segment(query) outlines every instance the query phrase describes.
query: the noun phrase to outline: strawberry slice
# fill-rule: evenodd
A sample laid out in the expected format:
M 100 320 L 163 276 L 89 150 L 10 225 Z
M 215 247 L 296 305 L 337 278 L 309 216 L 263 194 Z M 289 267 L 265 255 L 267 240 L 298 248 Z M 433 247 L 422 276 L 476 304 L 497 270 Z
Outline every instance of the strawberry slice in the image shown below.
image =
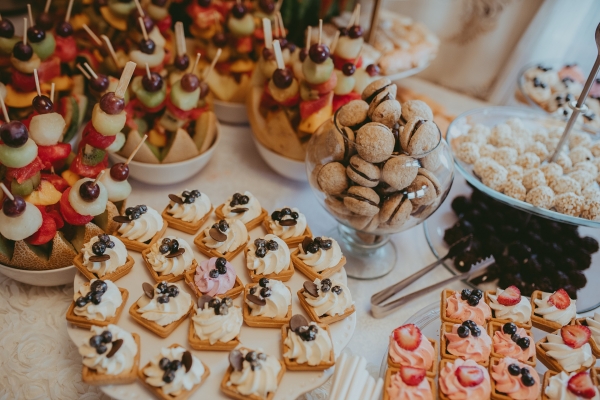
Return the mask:
M 579 325 L 568 325 L 561 328 L 561 335 L 563 342 L 573 349 L 577 349 L 581 347 L 588 342 L 591 336 L 591 331 L 587 326 Z
M 12 179 L 16 180 L 19 184 L 24 182 L 26 180 L 31 178 L 44 168 L 44 165 L 39 157 L 36 157 L 31 163 L 23 167 L 19 168 L 7 168 L 6 171 L 5 178 L 10 181 Z
M 105 149 L 111 145 L 116 139 L 116 135 L 112 136 L 107 136 L 103 135 L 96 130 L 90 121 L 86 126 L 82 134 L 82 140 L 78 148 L 81 149 L 87 144 L 93 147 L 100 149 Z
M 464 387 L 473 387 L 479 385 L 484 379 L 484 375 L 480 367 L 470 366 L 460 366 L 456 369 L 455 374 L 460 384 Z
M 560 288 L 560 289 L 553 293 L 548 299 L 548 303 L 553 305 L 557 308 L 563 310 L 569 307 L 571 300 L 568 294 L 564 289 Z
M 82 215 L 78 213 L 74 210 L 70 204 L 68 199 L 71 188 L 68 188 L 63 194 L 60 201 L 60 212 L 65 222 L 66 222 L 72 225 L 84 225 L 90 222 L 94 217 L 90 215 Z
M 71 145 L 68 143 L 57 143 L 57 144 L 48 146 L 44 146 L 38 145 L 38 156 L 43 163 L 44 164 L 44 168 L 49 169 L 55 162 L 66 159 L 69 155 L 71 151 Z
M 65 38 L 59 35 L 55 35 L 56 46 L 54 55 L 55 55 L 60 59 L 62 63 L 68 63 L 75 60 L 77 56 L 78 51 L 76 43 L 73 34 Z
M 408 366 L 402 366 L 399 373 L 403 382 L 410 386 L 418 386 L 422 382 L 425 377 L 426 373 L 425 369 L 412 367 Z
M 588 371 L 583 371 L 574 375 L 569 379 L 567 388 L 571 392 L 577 396 L 587 399 L 590 399 L 595 397 L 597 393 L 595 386 Z
M 404 349 L 409 351 L 413 351 L 418 348 L 421 342 L 422 338 L 422 334 L 419 328 L 413 324 L 407 324 L 397 328 L 393 331 L 393 335 L 394 339 L 399 346 Z
M 507 288 L 499 295 L 497 299 L 500 304 L 506 306 L 511 306 L 515 305 L 519 303 L 521 299 L 521 291 L 514 285 Z
M 38 206 L 42 214 L 42 226 L 34 234 L 24 240 L 31 245 L 41 245 L 45 244 L 49 242 L 53 239 L 56 234 L 57 230 L 57 225 L 55 219 L 45 211 L 45 206 Z

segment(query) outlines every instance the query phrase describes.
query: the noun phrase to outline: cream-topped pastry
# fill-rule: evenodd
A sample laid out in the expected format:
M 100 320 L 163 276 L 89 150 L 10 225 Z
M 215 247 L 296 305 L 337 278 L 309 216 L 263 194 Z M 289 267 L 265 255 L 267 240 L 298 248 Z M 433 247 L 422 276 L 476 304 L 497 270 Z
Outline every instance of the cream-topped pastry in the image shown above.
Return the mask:
M 591 332 L 591 335 L 598 345 L 599 347 L 600 345 L 600 313 L 596 312 L 595 312 L 593 317 L 587 317 L 586 320 L 587 325 Z
M 290 251 L 286 243 L 274 234 L 268 234 L 263 238 L 259 238 L 249 244 L 246 250 L 246 265 L 248 269 L 259 275 L 277 274 L 289 268 L 291 259 Z
M 223 254 L 233 252 L 249 240 L 249 236 L 246 227 L 242 221 L 238 219 L 225 219 L 227 220 L 222 220 L 210 227 L 205 229 L 202 241 L 206 247 L 213 249 Z
M 468 320 L 460 324 L 453 324 L 450 332 L 444 332 L 444 336 L 447 341 L 446 348 L 446 352 L 464 359 L 470 359 L 476 362 L 484 362 L 488 360 L 490 355 L 491 350 L 492 340 L 489 336 L 485 328 L 478 325 L 473 321 Z
M 147 366 L 142 369 L 145 376 L 145 382 L 154 387 L 161 388 L 164 394 L 175 397 L 186 391 L 190 391 L 193 387 L 202 381 L 202 377 L 205 372 L 204 366 L 199 360 L 183 347 L 177 346 L 176 347 L 162 348 L 159 354 L 153 358 Z
M 532 309 L 531 304 L 525 297 L 521 296 L 518 288 L 512 286 L 505 290 L 497 288 L 495 294 L 488 294 L 489 303 L 489 307 L 493 310 L 494 318 L 510 320 L 517 323 L 526 324 L 530 322 Z
M 517 360 L 509 357 L 500 360 L 498 364 L 492 366 L 491 371 L 491 376 L 495 384 L 495 391 L 507 395 L 509 398 L 517 400 L 534 400 L 538 399 L 540 392 L 540 381 L 538 373 L 530 366 L 523 364 Z
M 154 286 L 153 298 L 149 298 L 147 294 L 140 297 L 137 302 L 138 307 L 137 313 L 141 314 L 142 318 L 156 323 L 161 326 L 165 326 L 178 320 L 182 317 L 189 311 L 192 301 L 191 296 L 176 284 L 169 284 L 163 281 Z
M 291 302 L 291 292 L 282 282 L 274 279 L 261 278 L 258 285 L 252 287 L 245 299 L 246 304 L 250 307 L 250 315 L 255 316 L 259 316 L 271 318 L 284 318 L 287 316 Z
M 588 371 L 568 374 L 563 371 L 549 378 L 549 382 L 544 391 L 545 396 L 550 400 L 600 400 L 599 388 L 595 386 Z M 586 396 L 580 396 L 579 393 L 585 389 Z M 585 385 L 585 387 L 580 386 Z
M 406 366 L 402 366 L 398 372 L 392 374 L 388 385 L 385 389 L 386 393 L 390 400 L 433 400 L 434 398 L 432 387 L 429 382 L 425 377 L 426 375 L 425 370 L 418 368 Z
M 339 244 L 333 239 L 326 237 L 316 237 L 312 240 L 306 240 L 298 247 L 299 249 L 298 258 L 302 260 L 305 264 L 309 266 L 316 272 L 320 272 L 338 265 L 343 256 Z
M 463 289 L 461 293 L 455 291 L 452 295 L 447 297 L 446 310 L 445 308 L 446 317 L 450 319 L 459 319 L 461 322 L 471 320 L 480 325 L 485 325 L 486 321 L 491 320 L 491 309 L 482 298 L 484 293 L 478 289 Z
M 192 266 L 194 255 L 190 245 L 183 239 L 172 236 L 165 236 L 162 240 L 158 241 L 151 246 L 149 251 L 145 256 L 147 261 L 155 272 L 160 276 L 173 274 L 177 276 L 183 273 Z
M 310 366 L 316 366 L 322 363 L 328 363 L 334 361 L 331 359 L 333 346 L 329 333 L 314 322 L 308 322 L 302 315 L 295 315 L 290 321 L 284 345 L 287 346 L 287 350 L 283 356 L 299 364 L 307 364 Z
M 75 305 L 73 312 L 75 315 L 82 316 L 89 320 L 104 321 L 116 315 L 116 311 L 121 305 L 123 301 L 121 293 L 117 286 L 111 280 L 106 280 L 92 279 L 89 283 L 85 283 L 79 286 L 78 290 L 74 294 Z
M 271 232 L 284 240 L 302 236 L 305 232 L 307 227 L 307 221 L 305 215 L 301 213 L 297 208 L 284 207 L 273 212 L 267 220 L 267 225 Z
M 490 399 L 491 389 L 490 377 L 487 368 L 483 367 L 471 359 L 464 360 L 460 358 L 446 363 L 440 370 L 438 382 L 441 392 L 451 400 L 464 400 L 468 399 L 473 400 L 477 399 L 479 400 Z
M 524 328 L 517 327 L 514 323 L 507 323 L 503 325 L 501 330 L 495 331 L 492 339 L 494 352 L 505 357 L 510 357 L 523 362 L 530 361 L 530 358 L 535 356 L 536 354 L 533 337 L 529 336 L 527 332 Z
M 227 262 L 226 258 L 220 257 L 214 257 L 204 261 L 197 266 L 194 277 L 194 282 L 199 291 L 204 294 L 211 296 L 214 296 L 225 293 L 234 287 L 236 280 L 236 273 L 231 263 Z
M 127 262 L 127 249 L 121 240 L 111 235 L 102 234 L 91 238 L 84 246 L 82 250 L 83 258 L 83 266 L 100 278 L 105 275 L 113 272 Z
M 305 283 L 303 295 L 308 303 L 315 311 L 318 316 L 334 316 L 344 314 L 348 309 L 352 307 L 354 303 L 350 291 L 347 286 L 339 282 L 329 278 L 321 280 L 317 278 L 313 283 L 314 287 Z M 307 291 L 307 285 L 311 290 Z
M 277 391 L 278 381 L 278 376 L 282 368 L 280 362 L 275 358 L 264 353 L 250 350 L 244 348 L 237 350 L 233 350 L 229 357 L 230 363 L 233 370 L 226 385 L 230 387 L 234 385 L 232 389 L 244 396 L 256 395 L 266 399 L 270 392 Z
M 171 200 L 167 209 L 167 213 L 173 217 L 181 220 L 185 222 L 196 223 L 207 215 L 212 210 L 212 205 L 209 197 L 204 193 L 197 190 L 188 191 L 188 189 L 184 190 L 173 200 L 170 195 Z
M 139 350 L 133 336 L 128 332 L 115 325 L 112 324 L 105 327 L 93 326 L 87 339 L 79 346 L 78 350 L 83 359 L 83 364 L 101 374 L 112 375 L 118 375 L 122 373 L 131 371 L 134 364 L 135 357 Z
M 549 321 L 558 323 L 564 326 L 568 324 L 572 319 L 576 317 L 576 300 L 570 299 L 568 295 L 564 289 L 560 289 L 554 293 L 541 292 L 541 299 L 534 299 L 536 307 L 535 308 L 534 313 Z
M 227 297 L 220 299 L 205 295 L 199 299 L 198 307 L 192 319 L 195 333 L 202 340 L 208 340 L 211 345 L 218 342 L 227 343 L 234 339 L 239 335 L 243 321 L 242 311 L 241 308 L 234 306 L 231 298 Z
M 227 219 L 238 220 L 245 224 L 260 216 L 262 212 L 262 208 L 259 202 L 254 195 L 245 190 L 244 194 L 236 193 L 228 199 L 223 205 L 221 212 Z
M 422 333 L 418 327 L 413 324 L 406 324 L 395 329 L 390 336 L 389 353 L 389 357 L 394 364 L 413 367 L 428 370 L 432 367 L 433 363 L 437 360 L 434 347 L 431 343 Z
M 569 372 L 577 371 L 581 368 L 589 368 L 593 365 L 595 361 L 590 344 L 588 343 L 590 335 L 590 330 L 584 326 L 574 325 L 564 326 L 564 327 L 557 331 L 546 336 L 547 341 L 540 344 L 542 348 L 546 351 L 546 355 L 557 361 L 560 366 L 564 371 Z
M 126 216 L 129 220 L 129 222 L 123 222 L 119 228 L 118 231 L 121 236 L 130 240 L 144 243 L 150 240 L 163 228 L 164 222 L 161 215 L 157 211 L 150 207 L 143 205 L 139 205 L 135 207 L 128 207 L 125 212 Z

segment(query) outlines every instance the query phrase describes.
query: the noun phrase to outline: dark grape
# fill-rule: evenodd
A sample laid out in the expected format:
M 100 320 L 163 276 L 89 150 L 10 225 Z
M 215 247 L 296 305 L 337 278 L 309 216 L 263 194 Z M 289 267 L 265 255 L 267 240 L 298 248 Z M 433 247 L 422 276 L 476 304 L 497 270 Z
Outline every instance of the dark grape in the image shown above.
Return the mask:
M 108 92 L 102 96 L 99 103 L 101 110 L 108 114 L 113 115 L 119 114 L 124 108 L 124 99 L 116 96 L 114 92 Z

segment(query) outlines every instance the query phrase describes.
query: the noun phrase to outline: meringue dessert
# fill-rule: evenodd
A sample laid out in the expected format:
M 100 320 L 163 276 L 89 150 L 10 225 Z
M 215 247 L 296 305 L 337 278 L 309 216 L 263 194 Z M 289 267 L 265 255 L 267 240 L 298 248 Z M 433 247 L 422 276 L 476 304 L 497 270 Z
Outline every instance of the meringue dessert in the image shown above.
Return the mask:
M 274 234 L 283 240 L 289 245 L 301 243 L 305 237 L 312 237 L 305 215 L 300 212 L 297 208 L 291 207 L 285 207 L 274 211 L 265 219 L 264 224 L 265 228 L 269 234 Z
M 512 322 L 500 325 L 493 322 L 489 330 L 493 345 L 492 352 L 492 357 L 510 357 L 519 361 L 534 366 L 536 354 L 533 336 L 528 331 Z
M 291 293 L 288 287 L 280 281 L 272 279 L 261 278 L 258 284 L 250 284 L 246 286 L 244 300 L 244 320 L 248 325 L 258 327 L 278 327 L 288 323 L 291 317 Z
M 460 324 L 443 323 L 442 328 L 443 332 L 441 358 L 460 358 L 470 360 L 487 365 L 489 360 L 492 344 L 492 340 L 484 327 L 480 326 L 473 321 L 468 320 Z
M 490 369 L 492 381 L 492 399 L 501 399 L 505 397 L 495 397 L 498 396 L 507 396 L 511 399 L 526 400 L 538 400 L 541 391 L 541 387 L 539 375 L 532 366 L 524 364 L 513 358 L 507 357 L 500 359 L 495 359 Z
M 154 273 L 155 279 L 160 280 L 166 277 L 183 279 L 183 274 L 195 264 L 194 255 L 190 245 L 183 239 L 172 236 L 167 236 L 151 245 L 150 248 L 141 253 L 146 263 Z
M 238 337 L 243 323 L 242 311 L 240 307 L 234 306 L 231 297 L 225 297 L 221 298 L 204 295 L 198 299 L 198 306 L 192 318 L 192 322 L 190 326 L 190 343 L 194 349 L 201 350 L 231 350 L 236 347 L 239 343 Z
M 141 251 L 149 247 L 152 243 L 158 239 L 168 224 L 164 222 L 160 214 L 152 208 L 145 205 L 137 205 L 139 206 L 125 208 L 125 216 L 120 216 L 114 217 L 114 221 L 121 224 L 117 231 L 120 238 L 130 250 Z
M 350 291 L 347 286 L 333 279 L 327 278 L 322 280 L 318 278 L 313 281 L 305 281 L 303 288 L 298 294 L 301 304 L 313 320 L 322 323 L 332 323 L 343 319 L 355 312 L 354 303 Z
M 242 250 L 244 245 L 249 241 L 249 236 L 245 224 L 238 219 L 221 219 L 210 227 L 206 228 L 194 241 L 200 251 L 204 254 L 210 257 L 217 257 L 221 256 L 230 260 Z
M 283 353 L 284 359 L 287 369 L 292 370 L 324 370 L 334 365 L 334 357 L 333 346 L 329 330 L 326 325 L 320 326 L 314 322 L 308 322 L 304 316 L 298 314 L 293 316 L 290 320 L 289 326 L 282 326 Z
M 259 399 L 267 399 L 271 393 L 275 393 L 285 371 L 285 367 L 282 362 L 273 357 L 259 351 L 254 351 L 244 348 L 230 352 L 229 359 L 230 365 L 221 384 L 221 389 L 225 394 L 235 398 L 254 396 Z
M 490 291 L 486 292 L 486 299 L 488 304 L 492 311 L 492 320 L 504 322 L 510 321 L 527 328 L 531 328 L 531 315 L 532 311 L 531 302 L 521 294 L 520 290 L 514 286 L 510 286 L 504 290 L 499 288 L 494 291 Z
M 576 317 L 576 301 L 570 298 L 566 291 L 562 288 L 553 293 L 534 291 L 531 298 L 533 307 L 532 321 L 534 326 L 548 332 L 552 332 L 570 323 L 572 319 Z
M 591 336 L 591 332 L 588 327 L 579 325 L 568 325 L 555 332 L 547 335 L 545 339 L 537 343 L 536 347 L 538 359 L 550 369 L 557 371 L 573 372 L 587 369 L 595 365 L 596 359 L 593 355 L 589 340 Z
M 224 257 L 214 257 L 202 262 L 197 266 L 193 275 L 188 272 L 186 276 L 186 282 L 198 293 L 213 297 L 219 295 L 228 295 L 233 297 L 239 293 L 232 294 L 231 291 L 236 284 L 236 272 L 232 264 L 227 261 Z M 241 291 L 241 283 L 240 285 L 240 293 Z M 192 278 L 191 282 L 189 278 Z
M 575 372 L 568 374 L 565 371 L 558 373 L 551 371 L 547 371 L 545 377 L 545 384 L 544 391 L 545 399 L 550 400 L 600 400 L 599 388 L 595 384 L 589 371 Z
M 125 265 L 128 261 L 128 257 L 127 250 L 123 242 L 114 236 L 103 234 L 91 238 L 84 246 L 81 251 L 82 255 L 82 265 L 91 273 L 99 278 L 108 277 L 112 274 L 119 268 Z
M 449 290 L 442 291 L 441 319 L 445 322 L 460 323 L 469 320 L 473 321 L 478 325 L 485 326 L 487 321 L 491 319 L 492 315 L 490 308 L 483 299 L 483 292 L 478 289 L 463 289 L 460 293 Z
M 390 336 L 390 341 L 388 353 L 388 366 L 396 368 L 404 366 L 419 368 L 425 370 L 429 376 L 435 376 L 437 369 L 437 356 L 435 348 L 436 342 L 429 339 L 424 336 L 418 327 L 413 324 L 406 324 L 395 329 Z
M 440 398 L 453 400 L 464 399 L 491 399 L 491 388 L 490 377 L 487 368 L 470 359 L 464 360 L 459 358 L 454 360 L 443 360 L 440 366 L 438 383 Z
M 409 366 L 401 366 L 398 371 L 388 369 L 386 376 L 384 400 L 406 400 L 410 399 L 427 400 L 435 400 L 433 389 L 435 385 L 432 381 L 433 378 L 426 378 L 426 371 L 421 368 Z
M 187 190 L 187 189 L 177 194 L 169 194 L 170 201 L 161 216 L 167 221 L 172 228 L 191 234 L 195 234 L 207 220 L 213 209 L 210 199 L 206 194 L 197 190 Z
M 128 297 L 128 292 L 124 289 L 119 289 L 112 281 L 108 280 L 94 279 L 83 284 L 75 291 L 73 298 L 73 302 L 67 312 L 66 320 L 78 327 L 89 328 L 93 325 L 98 325 L 105 326 L 111 323 L 116 323 L 119 317 L 123 307 Z
M 287 244 L 280 238 L 273 234 L 268 234 L 263 238 L 259 238 L 249 243 L 246 249 L 246 266 L 250 273 L 252 280 L 256 282 L 262 277 L 274 278 L 286 281 L 290 279 L 293 274 L 290 251 Z
M 334 239 L 325 237 L 316 237 L 312 239 L 305 237 L 303 241 L 292 255 L 292 259 L 294 266 L 311 279 L 322 278 L 327 278 L 340 270 L 346 262 L 346 258 L 342 254 L 339 244 Z
M 215 211 L 219 219 L 227 219 L 241 221 L 250 230 L 260 225 L 267 215 L 266 210 L 263 210 L 260 203 L 253 194 L 245 190 L 244 194 L 239 193 L 235 193 L 230 197 L 220 206 Z

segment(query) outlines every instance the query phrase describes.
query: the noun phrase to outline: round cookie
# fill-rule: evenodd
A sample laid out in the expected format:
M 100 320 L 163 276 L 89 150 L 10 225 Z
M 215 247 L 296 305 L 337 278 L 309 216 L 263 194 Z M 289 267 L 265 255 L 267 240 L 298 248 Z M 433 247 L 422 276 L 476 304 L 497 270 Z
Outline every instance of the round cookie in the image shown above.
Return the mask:
M 440 188 L 440 184 L 437 178 L 430 172 L 424 168 L 420 168 L 416 177 L 412 183 L 408 187 L 406 191 L 408 197 L 414 206 L 428 205 L 433 203 L 439 195 Z
M 382 123 L 391 129 L 399 119 L 401 114 L 401 108 L 400 104 L 392 95 L 389 87 L 377 95 L 369 105 L 368 114 L 372 121 Z
M 424 102 L 420 100 L 409 100 L 401 104 L 401 115 L 400 119 L 403 124 L 406 124 L 409 119 L 418 117 L 427 120 L 433 120 L 434 117 L 431 108 Z
M 413 206 L 410 200 L 402 193 L 397 193 L 385 199 L 382 205 L 379 215 L 380 223 L 379 227 L 382 228 L 400 227 L 408 220 L 413 210 Z
M 350 127 L 355 126 L 363 122 L 368 117 L 369 104 L 363 100 L 357 99 L 358 100 L 353 100 L 341 107 L 337 114 L 337 121 L 340 126 L 348 126 Z
M 384 165 L 382 170 L 381 179 L 394 189 L 400 190 L 405 188 L 414 180 L 418 173 L 419 169 L 419 162 L 411 157 L 401 154 L 396 156 L 392 156 Z
M 365 216 L 353 214 L 350 215 L 343 218 L 347 223 L 350 226 L 355 229 L 360 231 L 364 229 L 369 225 L 373 218 L 373 216 Z
M 353 214 L 344 204 L 343 200 L 336 197 L 330 196 L 325 197 L 325 204 L 328 210 L 335 216 L 339 218 L 343 219 Z
M 362 93 L 361 98 L 369 104 L 375 97 L 379 93 L 389 87 L 393 94 L 393 98 L 396 98 L 397 87 L 387 78 L 381 78 L 372 82 L 366 86 Z
M 380 197 L 373 189 L 359 186 L 351 186 L 348 190 L 344 198 L 344 204 L 349 210 L 358 215 L 365 216 L 373 216 L 379 212 L 379 207 Z
M 317 177 L 317 181 L 320 188 L 325 194 L 335 195 L 343 193 L 348 188 L 348 184 L 345 166 L 337 162 L 330 162 L 322 167 L 318 173 Z
M 413 156 L 417 155 L 421 155 L 435 148 L 439 142 L 440 138 L 440 133 L 438 127 L 431 121 L 416 117 L 408 120 L 404 128 L 400 134 L 400 142 L 404 151 Z
M 365 161 L 357 155 L 355 155 L 350 158 L 346 171 L 348 178 L 359 185 L 367 187 L 373 187 L 378 186 L 381 175 L 381 170 L 375 165 Z
M 324 141 L 324 153 L 334 161 L 338 161 L 347 160 L 351 155 L 355 153 L 355 148 L 354 144 L 355 136 L 354 131 L 348 127 L 341 127 L 338 129 L 334 124 L 333 128 L 326 131 L 327 136 Z
M 395 142 L 394 137 L 390 129 L 384 125 L 376 122 L 372 122 L 366 124 L 356 132 L 357 153 L 366 161 L 373 163 L 378 163 L 387 160 L 392 154 Z

